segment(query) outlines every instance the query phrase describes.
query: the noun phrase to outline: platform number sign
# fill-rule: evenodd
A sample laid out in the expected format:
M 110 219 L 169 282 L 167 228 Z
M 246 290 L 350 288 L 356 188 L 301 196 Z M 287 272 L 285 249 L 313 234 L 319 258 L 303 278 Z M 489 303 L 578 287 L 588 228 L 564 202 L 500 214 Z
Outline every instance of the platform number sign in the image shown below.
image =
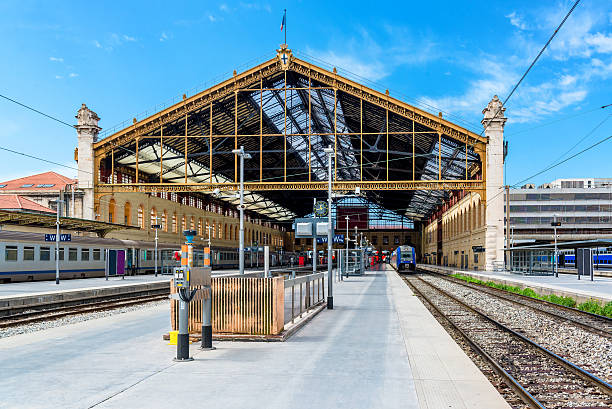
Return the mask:
M 71 234 L 60 234 L 60 242 L 71 242 Z M 55 242 L 56 240 L 56 234 L 45 234 L 45 241 L 48 242 Z

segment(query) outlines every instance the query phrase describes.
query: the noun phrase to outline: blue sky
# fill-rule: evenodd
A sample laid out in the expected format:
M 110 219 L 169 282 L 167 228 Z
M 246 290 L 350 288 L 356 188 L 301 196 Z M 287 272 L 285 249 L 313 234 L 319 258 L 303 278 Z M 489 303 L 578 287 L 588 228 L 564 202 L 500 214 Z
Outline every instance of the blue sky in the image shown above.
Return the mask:
M 288 9 L 288 44 L 292 48 L 371 80 L 396 97 L 435 113 L 442 110 L 458 123 L 480 132 L 481 111 L 494 94 L 505 97 L 574 2 L 565 1 L 461 2 L 454 1 L 377 3 L 375 8 L 370 1 L 332 2 L 167 2 L 157 1 L 103 2 L 34 1 L 0 1 L 0 92 L 72 124 L 82 102 L 99 114 L 102 128 L 109 128 L 140 113 L 206 84 L 216 82 L 246 63 L 270 59 L 284 38 L 279 30 L 283 7 Z M 612 104 L 612 0 L 583 0 L 546 52 L 507 105 L 506 136 L 510 146 L 506 169 L 507 183 L 515 184 L 558 160 L 612 134 L 612 108 L 600 109 L 601 105 Z M 74 167 L 73 156 L 77 135 L 70 129 L 0 98 L 0 145 L 40 156 Z M 529 181 L 537 184 L 563 177 L 612 177 L 612 139 L 583 155 Z M 0 151 L 0 181 L 52 169 L 72 177 L 77 172 Z M 567 153 L 583 137 L 583 141 Z

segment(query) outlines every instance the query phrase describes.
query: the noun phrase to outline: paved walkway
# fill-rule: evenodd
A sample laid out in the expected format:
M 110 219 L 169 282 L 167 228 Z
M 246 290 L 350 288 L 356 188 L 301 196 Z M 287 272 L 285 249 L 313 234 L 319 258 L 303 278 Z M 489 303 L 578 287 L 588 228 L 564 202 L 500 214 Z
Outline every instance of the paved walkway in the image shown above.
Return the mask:
M 325 310 L 285 343 L 257 343 L 219 342 L 214 352 L 200 352 L 192 345 L 193 362 L 174 363 L 175 348 L 161 341 L 161 334 L 169 329 L 169 313 L 166 305 L 37 332 L 0 339 L 0 366 L 4 375 L 0 378 L 0 408 L 167 408 L 177 405 L 225 408 L 509 408 L 504 401 L 393 271 L 373 271 L 362 277 L 352 277 L 335 285 L 334 310 Z
M 521 275 L 508 272 L 497 272 L 469 270 L 463 270 L 455 268 L 439 266 L 419 265 L 420 267 L 440 269 L 448 272 L 467 273 L 471 275 L 503 280 L 524 285 L 533 288 L 537 286 L 541 287 L 545 287 L 558 292 L 568 293 L 607 300 L 612 300 L 612 278 L 608 277 L 595 276 L 592 282 L 588 276 L 582 276 L 580 280 L 577 279 L 577 275 L 560 274 L 558 278 L 553 276 L 535 276 Z

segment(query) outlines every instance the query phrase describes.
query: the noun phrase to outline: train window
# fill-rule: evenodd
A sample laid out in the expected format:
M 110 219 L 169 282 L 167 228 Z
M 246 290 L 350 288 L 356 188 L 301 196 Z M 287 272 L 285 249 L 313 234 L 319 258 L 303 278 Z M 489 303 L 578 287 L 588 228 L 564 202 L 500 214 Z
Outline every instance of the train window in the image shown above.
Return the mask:
M 90 252 L 88 248 L 85 248 L 81 249 L 81 260 L 84 261 L 89 261 L 89 258 Z
M 93 260 L 99 261 L 101 258 L 101 253 L 100 255 L 101 250 L 99 249 L 93 249 Z
M 26 246 L 24 247 L 23 256 L 23 260 L 26 261 L 33 261 L 34 259 L 34 247 Z
M 59 260 L 62 261 L 64 260 L 64 248 L 59 248 Z
M 40 260 L 43 261 L 49 261 L 50 259 L 50 247 L 41 247 L 40 250 Z
M 77 248 L 69 248 L 68 260 L 71 261 L 77 261 Z
M 18 253 L 17 246 L 6 246 L 5 251 L 5 260 L 8 261 L 17 261 L 18 255 Z

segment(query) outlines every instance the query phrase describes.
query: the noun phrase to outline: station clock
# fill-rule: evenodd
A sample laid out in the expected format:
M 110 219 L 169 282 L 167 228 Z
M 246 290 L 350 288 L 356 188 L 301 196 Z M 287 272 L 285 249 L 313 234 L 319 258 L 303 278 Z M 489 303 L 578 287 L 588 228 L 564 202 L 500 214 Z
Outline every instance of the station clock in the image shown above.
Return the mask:
M 328 215 L 329 210 L 329 206 L 327 202 L 328 201 L 323 201 L 319 200 L 321 201 L 316 201 L 314 205 L 314 213 L 316 217 L 324 217 Z

